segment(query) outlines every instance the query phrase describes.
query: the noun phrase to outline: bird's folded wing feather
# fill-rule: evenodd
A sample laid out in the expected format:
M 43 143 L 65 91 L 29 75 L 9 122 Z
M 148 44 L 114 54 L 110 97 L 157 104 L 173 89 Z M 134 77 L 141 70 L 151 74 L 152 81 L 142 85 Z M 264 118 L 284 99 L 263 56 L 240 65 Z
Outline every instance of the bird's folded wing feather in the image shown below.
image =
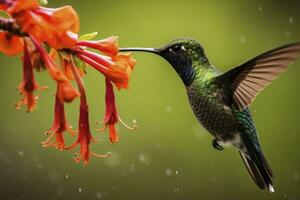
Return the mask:
M 258 94 L 276 78 L 283 72 L 287 69 L 288 65 L 294 62 L 298 58 L 300 57 L 300 43 L 294 43 L 277 48 L 262 54 L 252 59 L 241 65 L 236 67 L 225 73 L 215 78 L 216 83 L 222 88 L 226 97 L 229 98 L 230 103 L 234 103 L 241 111 L 249 106 L 250 106 L 253 101 Z

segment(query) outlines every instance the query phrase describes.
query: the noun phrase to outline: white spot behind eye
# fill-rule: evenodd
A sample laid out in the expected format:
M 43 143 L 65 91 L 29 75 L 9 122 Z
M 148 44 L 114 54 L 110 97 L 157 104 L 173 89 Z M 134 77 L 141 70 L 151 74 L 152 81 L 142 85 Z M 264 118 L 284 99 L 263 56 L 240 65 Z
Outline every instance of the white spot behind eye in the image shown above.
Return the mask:
M 184 51 L 186 51 L 186 49 L 182 44 L 181 49 Z

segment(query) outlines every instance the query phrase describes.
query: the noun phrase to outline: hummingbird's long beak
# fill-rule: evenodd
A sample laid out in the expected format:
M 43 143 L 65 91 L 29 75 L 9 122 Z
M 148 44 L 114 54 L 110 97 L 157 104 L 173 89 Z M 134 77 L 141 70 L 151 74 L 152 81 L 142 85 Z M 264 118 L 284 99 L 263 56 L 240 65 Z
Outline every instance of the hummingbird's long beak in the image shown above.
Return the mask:
M 148 52 L 156 54 L 159 54 L 159 51 L 157 49 L 153 48 L 141 48 L 137 47 L 136 49 L 136 47 L 132 48 L 131 47 L 129 48 L 120 48 L 119 51 L 121 52 L 136 51 L 144 52 Z

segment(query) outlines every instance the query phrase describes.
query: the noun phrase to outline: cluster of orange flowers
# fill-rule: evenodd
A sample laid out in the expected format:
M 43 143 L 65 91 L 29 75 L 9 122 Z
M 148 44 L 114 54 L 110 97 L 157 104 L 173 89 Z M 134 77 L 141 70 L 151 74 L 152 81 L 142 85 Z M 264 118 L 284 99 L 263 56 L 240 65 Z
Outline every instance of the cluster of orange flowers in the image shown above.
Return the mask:
M 74 160 L 78 162 L 83 160 L 84 165 L 88 163 L 91 155 L 99 157 L 107 157 L 109 154 L 102 155 L 91 152 L 89 146 L 93 139 L 89 125 L 89 116 L 88 105 L 85 90 L 82 79 L 85 74 L 84 65 L 90 66 L 100 72 L 105 76 L 106 84 L 106 94 L 105 98 L 106 110 L 103 121 L 104 125 L 103 131 L 107 126 L 109 129 L 109 138 L 112 143 L 118 142 L 118 136 L 116 132 L 115 125 L 119 120 L 123 123 L 118 114 L 115 102 L 114 90 L 112 83 L 119 89 L 127 87 L 130 76 L 136 62 L 129 54 L 122 54 L 118 52 L 117 37 L 112 36 L 108 38 L 96 41 L 90 41 L 97 34 L 89 34 L 78 38 L 79 27 L 80 27 L 78 15 L 71 6 L 65 6 L 58 8 L 50 8 L 42 7 L 37 0 L 0 0 L 0 11 L 6 13 L 7 18 L 0 18 L 0 51 L 7 55 L 12 56 L 18 55 L 22 53 L 23 69 L 23 82 L 17 87 L 22 96 L 21 100 L 16 104 L 17 109 L 26 105 L 28 113 L 33 111 L 36 106 L 39 94 L 35 94 L 39 90 L 43 90 L 47 87 L 42 87 L 35 81 L 34 74 L 34 70 L 39 71 L 45 69 L 56 83 L 57 87 L 55 98 L 54 119 L 53 126 L 46 132 L 49 136 L 47 140 L 42 143 L 44 147 L 53 146 L 60 150 L 68 150 L 80 145 L 80 152 Z M 64 108 L 64 104 L 72 102 L 76 97 L 80 98 L 80 104 L 78 126 L 78 131 L 73 131 L 67 122 Z M 78 133 L 77 140 L 69 146 L 65 145 L 64 136 L 64 132 L 69 132 L 73 137 Z M 71 81 L 76 81 L 78 90 L 73 87 Z M 94 49 L 94 51 L 87 50 Z

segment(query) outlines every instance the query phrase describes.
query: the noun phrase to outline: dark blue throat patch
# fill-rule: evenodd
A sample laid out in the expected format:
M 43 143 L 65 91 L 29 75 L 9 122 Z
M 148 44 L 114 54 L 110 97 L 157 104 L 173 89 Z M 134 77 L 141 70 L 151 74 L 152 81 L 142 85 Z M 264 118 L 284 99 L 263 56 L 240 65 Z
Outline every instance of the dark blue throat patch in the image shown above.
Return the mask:
M 196 76 L 196 73 L 192 65 L 192 62 L 189 62 L 187 65 L 181 68 L 180 72 L 178 72 L 178 73 L 185 85 L 185 86 L 189 86 L 192 83 Z

